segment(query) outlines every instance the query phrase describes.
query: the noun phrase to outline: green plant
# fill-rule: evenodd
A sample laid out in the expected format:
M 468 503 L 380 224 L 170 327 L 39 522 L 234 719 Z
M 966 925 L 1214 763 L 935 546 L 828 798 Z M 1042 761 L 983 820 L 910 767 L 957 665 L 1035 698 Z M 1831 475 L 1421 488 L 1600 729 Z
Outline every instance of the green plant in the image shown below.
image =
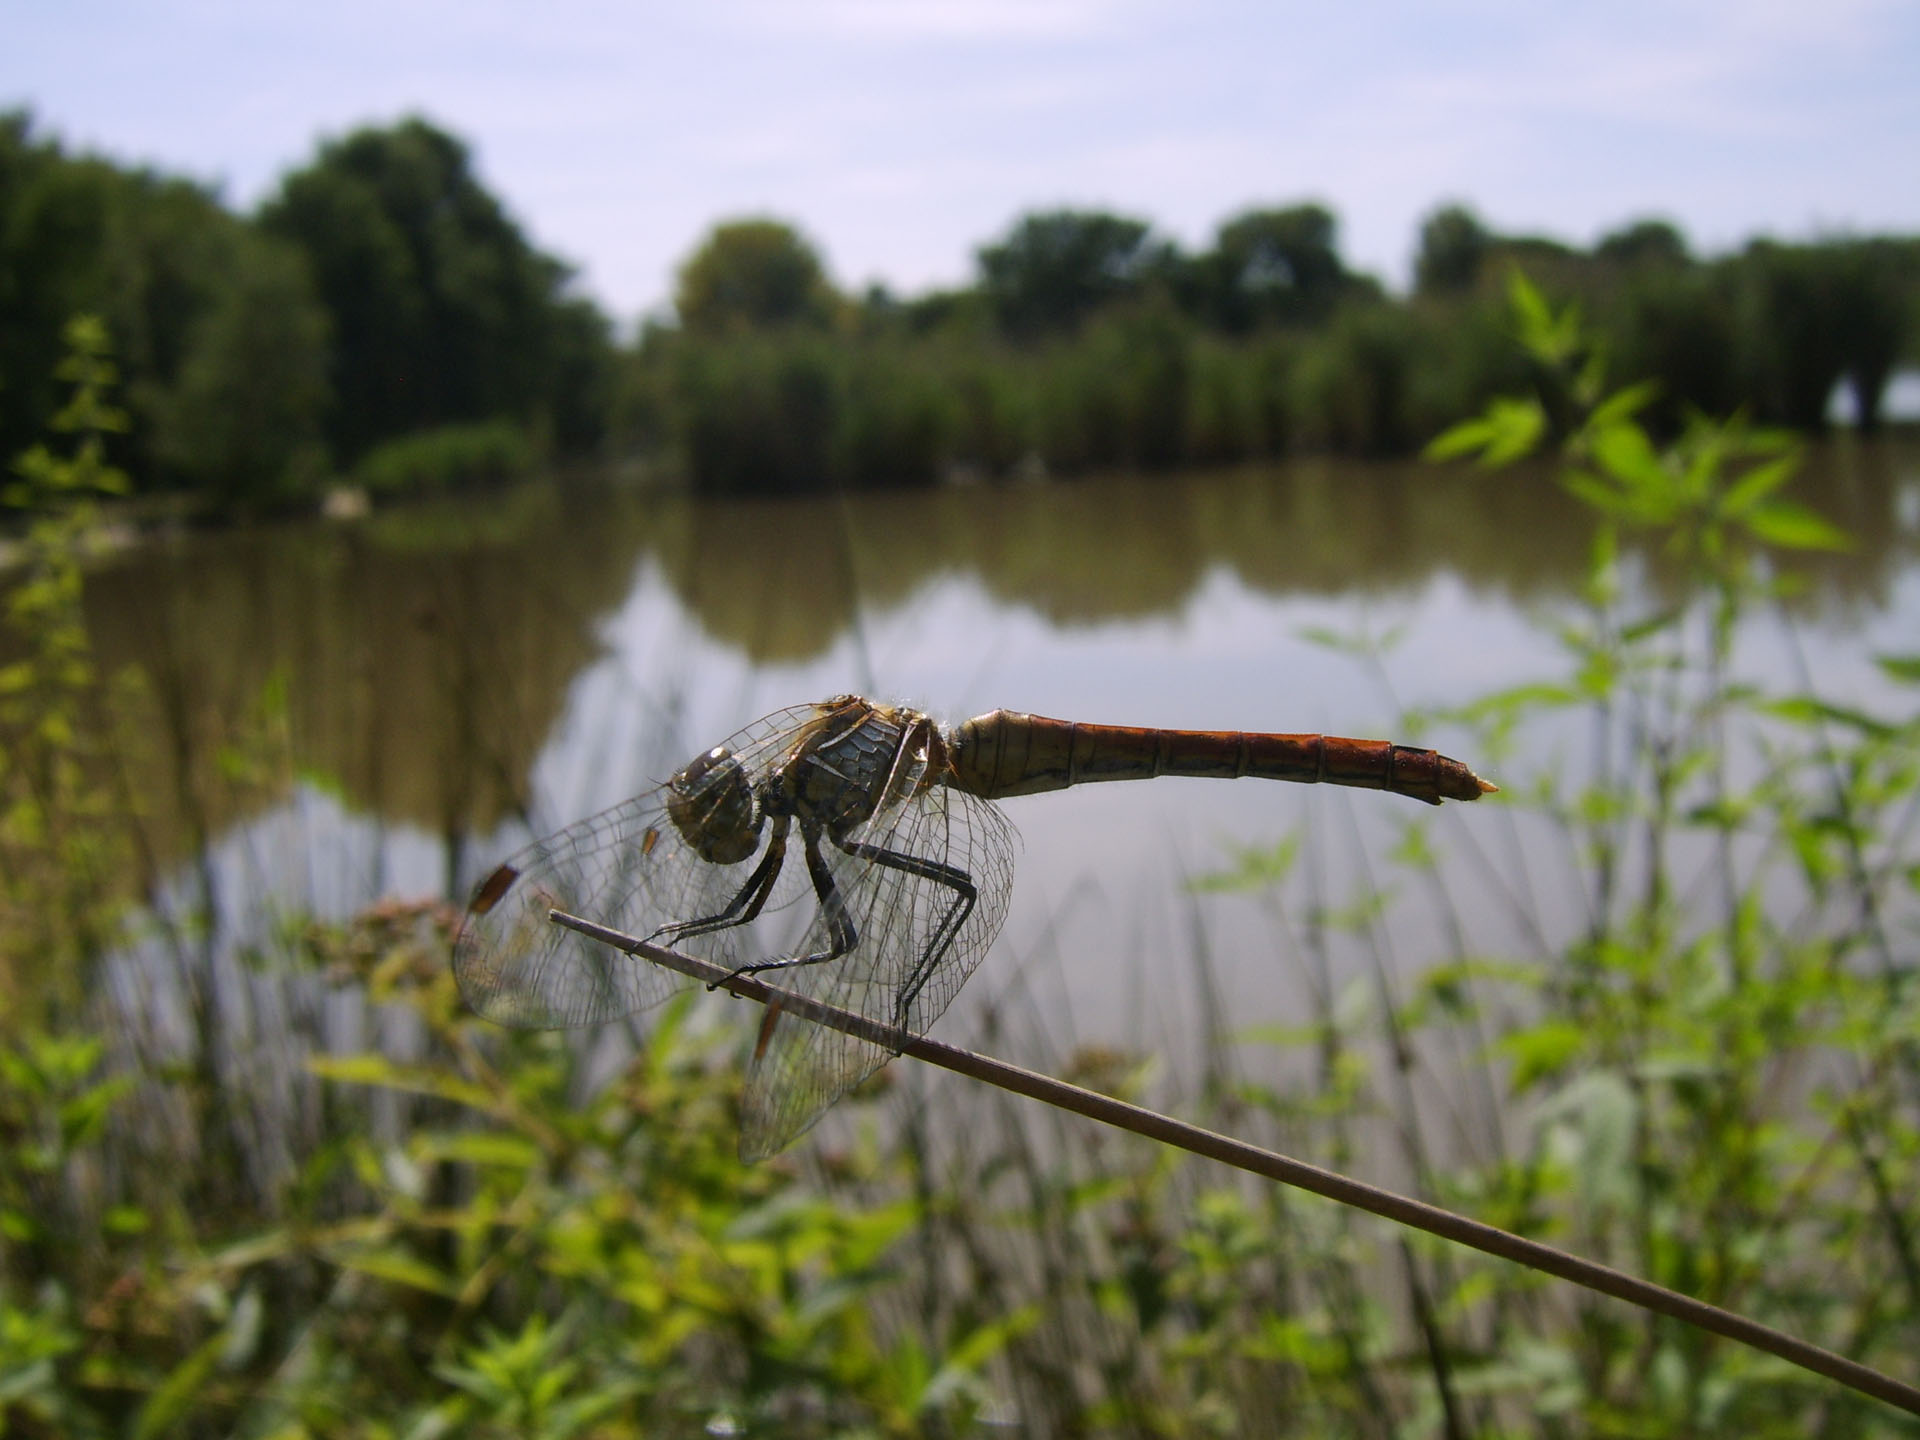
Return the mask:
M 393 496 L 430 493 L 505 481 L 525 476 L 536 466 L 537 449 L 525 428 L 507 419 L 442 427 L 386 441 L 372 448 L 354 469 L 355 478 L 374 493 Z
M 106 458 L 109 438 L 126 430 L 127 418 L 108 399 L 115 375 L 104 325 L 95 317 L 80 317 L 67 327 L 68 352 L 56 372 L 72 393 L 52 422 L 56 434 L 73 437 L 73 450 L 64 456 L 42 443 L 14 461 L 14 479 L 0 491 L 0 499 L 30 515 L 23 542 L 23 574 L 5 595 L 5 619 L 26 652 L 0 667 L 0 932 L 6 956 L 35 958 L 46 974 L 66 976 L 62 1001 L 75 1004 L 88 969 L 107 941 L 116 918 L 106 898 L 115 890 L 117 869 L 127 860 L 127 835 L 117 793 L 100 779 L 106 696 L 91 653 L 82 606 L 83 563 L 99 538 L 98 497 L 126 493 L 127 480 Z M 22 977 L 0 974 L 0 992 L 20 993 Z
M 1513 1166 L 1480 1178 L 1499 1208 L 1564 1228 L 1588 1251 L 1697 1295 L 1768 1317 L 1862 1358 L 1910 1355 L 1920 1333 L 1911 1161 L 1920 1144 L 1913 1094 L 1914 966 L 1885 920 L 1913 864 L 1900 814 L 1920 796 L 1920 776 L 1909 757 L 1920 719 L 1878 717 L 1804 693 L 1770 694 L 1741 674 L 1734 642 L 1743 621 L 1789 591 L 1792 552 L 1846 544 L 1832 524 L 1782 495 L 1798 463 L 1789 440 L 1739 423 L 1694 420 L 1670 446 L 1657 445 L 1640 421 L 1654 388 L 1607 389 L 1602 361 L 1571 310 L 1556 310 L 1516 272 L 1510 290 L 1520 339 L 1543 377 L 1541 395 L 1499 402 L 1434 442 L 1429 455 L 1511 463 L 1564 426 L 1562 484 L 1591 508 L 1598 526 L 1583 616 L 1560 626 L 1568 677 L 1487 697 L 1465 713 L 1493 738 L 1522 736 L 1577 708 L 1591 716 L 1592 764 L 1584 774 L 1550 773 L 1525 794 L 1580 859 L 1588 921 L 1528 982 L 1534 1010 L 1493 1043 L 1515 1097 L 1533 1109 L 1532 1144 Z M 1836 1403 L 1741 1353 L 1585 1305 L 1564 1354 L 1584 1412 L 1596 1426 L 1799 1427 Z M 1626 583 L 1617 537 L 1627 528 L 1655 536 L 1680 592 Z M 1903 677 L 1914 662 L 1894 655 L 1882 665 Z

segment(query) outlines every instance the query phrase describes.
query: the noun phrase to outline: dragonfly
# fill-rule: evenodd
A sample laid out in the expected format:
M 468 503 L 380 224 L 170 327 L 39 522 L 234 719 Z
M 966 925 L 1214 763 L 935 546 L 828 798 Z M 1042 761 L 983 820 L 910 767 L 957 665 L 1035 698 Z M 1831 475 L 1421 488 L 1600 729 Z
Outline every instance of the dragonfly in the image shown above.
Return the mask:
M 1146 728 L 1079 723 L 999 709 L 948 729 L 918 710 L 846 694 L 772 713 L 698 755 L 663 784 L 529 846 L 495 867 L 475 888 L 454 941 L 453 968 L 464 999 L 481 1017 L 510 1026 L 560 1028 L 603 1023 L 643 1012 L 694 981 L 558 922 L 568 915 L 693 956 L 736 976 L 767 974 L 789 990 L 875 1020 L 905 1038 L 929 1030 L 982 960 L 1007 916 L 1017 838 L 996 801 L 1088 783 L 1168 776 L 1246 777 L 1380 789 L 1427 802 L 1470 801 L 1496 789 L 1460 762 L 1427 749 L 1335 736 Z M 739 1150 L 750 1161 L 782 1151 L 900 1050 L 784 1015 L 770 1007 L 748 1065 Z

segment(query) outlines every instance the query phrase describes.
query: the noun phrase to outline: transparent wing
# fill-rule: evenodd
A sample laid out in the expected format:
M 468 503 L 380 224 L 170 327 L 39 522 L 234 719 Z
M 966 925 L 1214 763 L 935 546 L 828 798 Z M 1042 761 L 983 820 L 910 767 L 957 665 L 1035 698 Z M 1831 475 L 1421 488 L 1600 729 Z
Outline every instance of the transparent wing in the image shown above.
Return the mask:
M 754 855 L 734 865 L 710 863 L 687 844 L 666 812 L 669 790 L 664 785 L 528 846 L 497 867 L 477 888 L 454 944 L 454 971 L 464 998 L 476 1012 L 495 1022 L 526 1027 L 567 1028 L 615 1019 L 659 1003 L 690 980 L 550 922 L 555 908 L 643 939 L 669 923 L 715 916 L 741 891 L 767 848 L 764 833 Z M 807 891 L 804 863 L 791 853 L 762 920 L 672 942 L 686 953 L 732 968 L 780 952 L 781 923 L 789 934 L 801 916 L 782 909 Z M 812 705 L 775 712 L 723 742 L 756 784 L 819 716 Z
M 885 807 L 847 838 L 849 845 L 869 852 L 855 855 L 823 841 L 823 851 L 859 937 L 849 953 L 831 962 L 770 971 L 767 982 L 920 1034 L 943 1013 L 984 956 L 1005 919 L 1012 881 L 1016 835 L 994 804 L 941 785 Z M 829 1107 L 898 1052 L 782 1013 L 769 1019 L 748 1069 L 740 1153 L 750 1161 L 778 1152 L 811 1127 Z M 793 955 L 825 950 L 830 941 L 816 905 L 812 926 Z M 917 872 L 873 857 L 872 850 L 922 863 Z M 897 781 L 892 794 L 909 787 Z

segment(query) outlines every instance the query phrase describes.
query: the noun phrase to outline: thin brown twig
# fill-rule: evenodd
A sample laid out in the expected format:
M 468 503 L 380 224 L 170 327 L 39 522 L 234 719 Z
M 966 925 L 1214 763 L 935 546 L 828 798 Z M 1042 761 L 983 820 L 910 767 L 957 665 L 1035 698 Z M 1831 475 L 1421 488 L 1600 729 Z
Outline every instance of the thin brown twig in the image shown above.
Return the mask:
M 912 1034 L 874 1020 L 555 910 L 549 914 L 554 923 L 702 982 L 908 1056 L 1353 1207 L 1539 1271 L 1756 1348 L 1908 1412 L 1920 1415 L 1920 1389 L 1838 1354 L 1741 1315 L 1548 1245 L 1346 1176 L 994 1058 Z

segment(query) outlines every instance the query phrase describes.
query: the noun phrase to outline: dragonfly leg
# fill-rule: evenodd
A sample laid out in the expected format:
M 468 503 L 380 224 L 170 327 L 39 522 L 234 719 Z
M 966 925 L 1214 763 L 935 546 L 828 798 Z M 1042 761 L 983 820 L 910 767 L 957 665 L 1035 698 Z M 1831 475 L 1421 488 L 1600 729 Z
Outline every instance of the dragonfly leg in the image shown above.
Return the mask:
M 669 942 L 749 923 L 757 917 L 768 900 L 784 861 L 788 833 L 786 817 L 778 817 L 771 831 L 766 854 L 739 890 L 721 911 L 705 917 L 663 925 L 646 937 L 649 943 L 665 938 Z
M 977 903 L 978 892 L 971 876 L 963 869 L 941 862 L 888 849 L 866 842 L 849 842 L 836 838 L 835 843 L 847 853 L 946 886 L 956 894 L 914 967 L 901 986 L 896 999 L 895 1025 L 904 1029 L 908 1012 Z
M 809 954 L 758 962 L 736 968 L 727 978 L 825 963 L 845 955 L 858 943 L 858 932 L 846 908 L 832 875 L 818 847 L 819 833 L 818 829 L 805 829 L 802 849 L 829 933 L 829 949 Z

